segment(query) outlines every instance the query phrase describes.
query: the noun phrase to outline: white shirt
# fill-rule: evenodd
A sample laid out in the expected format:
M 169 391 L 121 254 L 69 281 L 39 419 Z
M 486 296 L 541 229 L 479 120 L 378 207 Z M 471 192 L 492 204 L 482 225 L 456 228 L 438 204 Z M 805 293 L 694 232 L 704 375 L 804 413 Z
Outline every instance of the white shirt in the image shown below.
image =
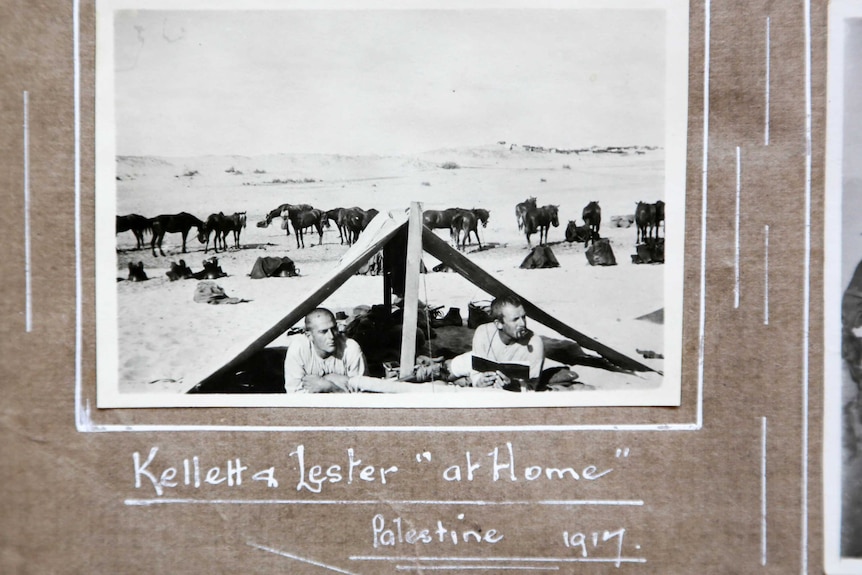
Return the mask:
M 286 393 L 303 392 L 308 392 L 302 388 L 302 377 L 306 375 L 324 376 L 330 374 L 338 374 L 350 377 L 365 375 L 366 370 L 365 359 L 360 347 L 354 340 L 341 336 L 336 339 L 336 351 L 331 355 L 325 358 L 319 356 L 313 348 L 313 344 L 308 337 L 303 335 L 294 337 L 289 345 L 286 355 L 284 367 L 285 375 L 285 389 Z

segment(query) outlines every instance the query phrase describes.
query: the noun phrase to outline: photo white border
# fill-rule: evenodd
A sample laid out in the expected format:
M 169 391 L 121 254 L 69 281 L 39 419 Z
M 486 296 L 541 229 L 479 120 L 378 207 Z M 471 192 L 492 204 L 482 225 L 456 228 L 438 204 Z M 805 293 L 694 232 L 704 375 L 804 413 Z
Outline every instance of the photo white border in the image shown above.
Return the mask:
M 665 368 L 661 387 L 649 390 L 603 391 L 568 396 L 562 406 L 558 394 L 533 394 L 483 393 L 481 407 L 679 406 L 681 397 L 682 335 L 682 293 L 684 276 L 686 151 L 688 111 L 688 0 L 613 0 L 609 2 L 546 0 L 536 3 L 519 0 L 488 0 L 467 4 L 462 0 L 449 0 L 431 5 L 425 0 L 398 3 L 391 0 L 374 0 L 362 3 L 362 9 L 464 8 L 477 9 L 521 8 L 612 9 L 664 10 L 668 26 L 665 35 L 666 70 L 665 125 L 665 201 L 676 208 L 668 211 L 666 230 L 667 243 L 666 260 L 679 263 L 664 268 L 665 346 Z M 315 407 L 458 408 L 465 405 L 457 399 L 470 392 L 380 395 L 318 396 L 311 394 L 288 396 L 268 394 L 125 394 L 117 392 L 115 378 L 112 385 L 99 380 L 97 395 L 99 407 Z M 109 134 L 96 140 L 96 187 L 109 190 L 115 183 L 114 119 L 113 32 L 115 10 L 140 7 L 140 0 L 99 0 L 97 4 L 96 83 L 96 134 Z M 96 249 L 97 374 L 118 374 L 118 345 L 115 322 L 118 308 L 115 275 L 116 262 L 109 250 Z M 240 5 L 240 10 L 263 9 L 292 10 L 305 8 L 324 9 L 358 8 L 356 3 L 344 0 L 279 2 L 257 0 Z M 111 215 L 116 213 L 116 198 L 110 194 L 96 195 L 96 245 L 107 245 L 115 236 Z M 203 2 L 199 0 L 184 0 L 180 2 L 147 2 L 146 9 L 236 8 L 236 2 Z

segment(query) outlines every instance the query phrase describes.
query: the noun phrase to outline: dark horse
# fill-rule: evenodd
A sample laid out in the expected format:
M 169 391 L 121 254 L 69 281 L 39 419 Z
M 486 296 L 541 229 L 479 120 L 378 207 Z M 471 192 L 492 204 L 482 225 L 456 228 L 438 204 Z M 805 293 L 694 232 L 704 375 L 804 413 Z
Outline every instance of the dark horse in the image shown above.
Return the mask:
M 600 237 L 599 233 L 601 221 L 601 209 L 597 201 L 591 201 L 582 209 L 582 219 L 584 220 L 585 224 L 590 230 L 590 237 L 595 238 Z
M 202 228 L 205 224 L 198 218 L 186 212 L 182 212 L 177 214 L 172 214 L 160 215 L 150 219 L 153 235 L 151 242 L 151 247 L 154 256 L 158 257 L 155 250 L 157 245 L 161 256 L 165 255 L 162 249 L 162 241 L 166 233 L 182 233 L 182 252 L 186 254 L 186 240 L 191 227 L 196 227 L 199 235 Z
M 537 201 L 536 197 L 531 197 L 516 205 L 515 213 L 519 231 L 521 231 L 524 227 L 524 217 L 529 210 L 537 208 Z
M 240 249 L 239 240 L 242 228 L 246 227 L 246 212 L 236 212 L 230 216 L 226 216 L 221 212 L 217 214 L 211 214 L 207 219 L 203 227 L 199 228 L 198 238 L 201 243 L 206 243 L 205 250 L 207 254 L 210 236 L 213 232 L 215 234 L 214 243 L 214 249 L 218 253 L 220 243 L 223 250 L 227 252 L 227 236 L 233 231 L 234 243 L 234 248 Z
M 149 219 L 138 214 L 130 214 L 122 216 L 116 216 L 116 234 L 127 231 L 132 231 L 136 239 L 136 249 L 141 249 L 144 245 L 144 232 L 152 233 L 152 227 Z
M 293 205 L 295 204 L 284 203 L 269 212 L 268 213 L 263 220 L 257 223 L 257 227 L 265 228 L 271 224 L 272 220 L 278 217 L 282 217 L 285 221 L 282 228 L 286 230 L 286 235 L 290 235 L 287 220 L 290 214 L 313 209 L 312 205 L 302 204 Z
M 655 229 L 656 213 L 655 204 L 651 204 L 644 202 L 638 202 L 635 210 L 636 236 L 636 245 L 646 241 L 646 238 L 654 238 L 653 230 Z
M 531 248 L 530 236 L 534 233 L 538 232 L 540 236 L 540 245 L 547 243 L 547 237 L 548 231 L 551 225 L 555 227 L 559 227 L 558 212 L 558 206 L 554 205 L 547 205 L 542 207 L 529 210 L 525 215 L 524 220 L 524 229 L 528 244 Z
M 247 223 L 247 215 L 245 211 L 241 212 L 236 212 L 231 216 L 229 216 L 232 226 L 231 226 L 233 234 L 235 248 L 240 249 L 240 238 L 242 229 L 246 227 Z
M 327 210 L 324 213 L 325 218 L 335 223 L 338 230 L 341 244 L 344 244 L 345 240 L 344 235 L 344 223 L 343 221 L 345 208 L 340 207 Z
M 453 243 L 458 243 L 452 225 L 452 219 L 461 212 L 468 211 L 461 208 L 449 208 L 444 210 L 427 210 L 423 212 L 423 224 L 430 229 L 450 229 L 450 238 Z
M 452 218 L 451 228 L 450 230 L 455 242 L 456 247 L 460 247 L 462 251 L 465 249 L 471 233 L 475 235 L 480 250 L 483 248 L 478 234 L 478 222 L 481 222 L 483 227 L 487 227 L 487 223 L 489 218 L 489 211 L 481 208 L 475 208 L 471 210 L 462 210 Z M 461 240 L 461 232 L 463 232 L 463 240 Z
M 326 219 L 325 214 L 322 210 L 313 209 L 289 215 L 289 219 L 294 229 L 297 243 L 297 248 L 305 248 L 304 239 L 304 230 L 310 227 L 314 227 L 317 231 L 319 235 L 319 245 L 322 245 L 323 231 L 323 226 Z
M 347 243 L 349 246 L 353 243 L 361 230 L 361 220 L 364 215 L 365 211 L 358 207 L 349 208 L 336 208 L 325 211 L 324 215 L 327 220 L 334 222 L 339 232 L 341 244 Z M 356 219 L 358 213 L 360 225 L 351 225 Z
M 367 225 L 366 217 L 368 212 L 360 208 L 354 207 L 342 209 L 339 215 L 339 222 L 345 238 L 348 245 L 355 243 L 361 233 Z

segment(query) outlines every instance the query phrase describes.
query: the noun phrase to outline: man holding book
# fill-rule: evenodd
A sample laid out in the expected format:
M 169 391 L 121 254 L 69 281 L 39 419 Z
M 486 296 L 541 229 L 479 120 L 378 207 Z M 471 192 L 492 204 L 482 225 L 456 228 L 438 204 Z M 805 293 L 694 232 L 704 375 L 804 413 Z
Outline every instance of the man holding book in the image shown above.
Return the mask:
M 516 295 L 508 294 L 499 297 L 492 301 L 491 308 L 492 322 L 478 326 L 475 331 L 472 343 L 472 367 L 470 377 L 473 387 L 491 387 L 502 388 L 512 383 L 512 379 L 527 379 L 538 381 L 543 368 L 544 358 L 544 347 L 542 338 L 527 328 L 526 314 L 522 301 Z

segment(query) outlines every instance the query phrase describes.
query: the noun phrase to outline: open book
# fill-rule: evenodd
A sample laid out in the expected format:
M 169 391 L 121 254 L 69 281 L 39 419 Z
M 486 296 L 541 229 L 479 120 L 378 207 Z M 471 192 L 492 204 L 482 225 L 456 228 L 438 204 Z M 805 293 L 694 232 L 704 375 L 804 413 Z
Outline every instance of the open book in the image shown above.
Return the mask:
M 502 373 L 512 381 L 502 389 L 510 391 L 521 391 L 521 382 L 525 382 L 529 381 L 529 366 L 524 364 L 510 363 L 498 363 L 488 359 L 473 355 L 472 360 L 472 369 L 481 372 L 494 372 L 498 371 Z

